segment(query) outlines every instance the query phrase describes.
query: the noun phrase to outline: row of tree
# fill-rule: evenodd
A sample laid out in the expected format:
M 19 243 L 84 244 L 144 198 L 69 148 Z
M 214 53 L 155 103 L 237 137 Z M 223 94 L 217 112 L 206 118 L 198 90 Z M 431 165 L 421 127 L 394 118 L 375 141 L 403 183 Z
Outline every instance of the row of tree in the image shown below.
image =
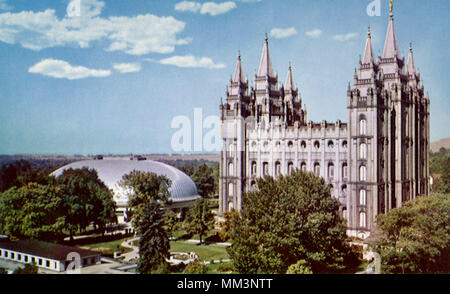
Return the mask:
M 115 212 L 116 208 L 112 193 L 98 177 L 97 172 L 86 168 L 74 170 L 70 169 L 65 171 L 60 177 L 56 178 L 47 176 L 41 171 L 32 169 L 27 162 L 19 162 L 2 168 L 0 172 L 3 190 L 0 194 L 0 232 L 17 239 L 29 238 L 47 241 L 62 241 L 67 234 L 71 237 L 78 232 L 82 232 L 92 225 L 101 231 L 105 230 L 107 224 L 116 222 Z

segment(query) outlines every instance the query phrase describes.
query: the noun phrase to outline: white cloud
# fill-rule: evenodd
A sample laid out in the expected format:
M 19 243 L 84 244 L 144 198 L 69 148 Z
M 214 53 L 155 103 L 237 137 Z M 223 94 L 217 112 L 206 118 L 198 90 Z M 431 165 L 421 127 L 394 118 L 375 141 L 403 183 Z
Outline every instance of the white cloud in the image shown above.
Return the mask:
M 0 0 L 0 10 L 9 10 L 13 9 L 13 6 L 9 5 L 7 2 L 7 0 Z
M 66 61 L 51 59 L 45 59 L 31 67 L 29 70 L 30 73 L 40 74 L 51 77 L 61 79 L 65 78 L 71 80 L 81 79 L 91 77 L 106 77 L 111 75 L 111 70 L 101 70 L 91 69 L 81 66 L 73 66 Z
M 175 10 L 177 11 L 186 12 L 186 11 L 195 13 L 200 11 L 202 4 L 196 2 L 188 1 L 182 1 L 184 2 L 180 2 L 175 5 Z
M 316 29 L 306 32 L 306 36 L 310 37 L 311 38 L 318 38 L 322 35 L 322 31 L 319 29 Z
M 347 41 L 355 38 L 359 35 L 356 33 L 347 33 L 349 34 L 345 34 L 337 35 L 333 36 L 333 39 L 337 41 Z
M 214 16 L 226 13 L 235 8 L 236 8 L 236 4 L 234 2 L 228 1 L 230 2 L 217 3 L 211 2 L 207 2 L 203 4 L 200 13 L 203 14 L 209 14 L 212 16 Z
M 238 0 L 241 2 L 248 3 L 253 3 L 260 2 L 263 0 Z
M 113 17 L 105 18 L 99 17 L 104 6 L 104 2 L 96 0 L 82 0 L 80 17 L 68 17 L 58 18 L 53 9 L 48 9 L 42 12 L 23 11 L 16 13 L 0 13 L 0 41 L 11 44 L 20 44 L 25 48 L 36 50 L 41 50 L 46 48 L 66 46 L 76 46 L 82 48 L 90 47 L 94 41 L 107 41 L 107 51 L 121 51 L 133 55 L 143 55 L 151 52 L 165 54 L 174 52 L 176 46 L 185 45 L 191 42 L 190 38 L 179 39 L 178 35 L 184 30 L 186 24 L 172 17 L 161 17 L 150 14 L 140 15 L 129 17 Z
M 133 73 L 141 71 L 141 64 L 139 63 L 121 63 L 119 64 L 114 64 L 113 67 L 116 70 L 121 73 Z
M 220 69 L 227 67 L 225 64 L 221 63 L 216 64 L 212 59 L 208 57 L 204 57 L 198 58 L 191 55 L 185 56 L 175 56 L 163 59 L 159 61 L 162 64 L 168 65 L 172 65 L 183 68 L 199 68 Z
M 296 35 L 297 33 L 296 29 L 293 27 L 288 28 L 284 29 L 280 28 L 275 28 L 271 30 L 270 35 L 270 36 L 278 39 L 287 38 L 291 36 Z
M 233 9 L 237 7 L 235 2 L 229 1 L 221 3 L 209 2 L 201 3 L 189 1 L 184 1 L 176 4 L 175 9 L 176 11 L 189 12 L 205 14 L 209 14 L 212 16 L 214 16 L 226 13 Z

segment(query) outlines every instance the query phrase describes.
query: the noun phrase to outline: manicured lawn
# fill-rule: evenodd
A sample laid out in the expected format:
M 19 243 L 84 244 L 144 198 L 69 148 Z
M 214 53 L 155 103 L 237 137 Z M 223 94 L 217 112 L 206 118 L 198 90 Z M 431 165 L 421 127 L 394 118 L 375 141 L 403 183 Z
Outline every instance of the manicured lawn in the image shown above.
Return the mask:
M 206 274 L 236 274 L 236 272 L 227 272 L 225 273 L 217 271 L 217 269 L 218 269 L 220 265 L 219 263 L 214 263 L 216 264 L 210 264 L 208 265 L 209 269 Z
M 106 254 L 111 254 L 116 251 L 119 245 L 128 238 L 122 238 L 124 239 L 112 240 L 114 241 L 105 242 L 90 244 L 85 244 L 81 247 L 86 248 L 87 248 L 99 251 Z M 133 250 L 123 247 L 121 247 L 125 252 L 129 252 Z
M 199 255 L 200 260 L 206 261 L 215 260 L 225 259 L 229 259 L 228 253 L 226 251 L 226 247 L 214 244 L 202 245 L 198 245 L 194 244 L 184 241 L 171 241 L 170 244 L 171 248 L 170 249 L 171 252 L 194 252 Z

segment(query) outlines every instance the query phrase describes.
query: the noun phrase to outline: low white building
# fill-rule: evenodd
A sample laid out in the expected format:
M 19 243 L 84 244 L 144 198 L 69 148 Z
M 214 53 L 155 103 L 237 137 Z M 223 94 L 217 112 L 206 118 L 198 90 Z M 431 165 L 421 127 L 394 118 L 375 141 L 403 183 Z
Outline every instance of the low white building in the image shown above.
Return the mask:
M 71 265 L 70 269 L 75 269 L 78 265 L 80 268 L 100 263 L 101 254 L 97 252 L 89 250 L 34 240 L 11 241 L 7 240 L 0 240 L 0 259 L 26 264 L 34 263 L 40 268 L 50 270 L 57 272 L 62 272 L 66 271 L 71 263 L 73 263 L 73 268 Z

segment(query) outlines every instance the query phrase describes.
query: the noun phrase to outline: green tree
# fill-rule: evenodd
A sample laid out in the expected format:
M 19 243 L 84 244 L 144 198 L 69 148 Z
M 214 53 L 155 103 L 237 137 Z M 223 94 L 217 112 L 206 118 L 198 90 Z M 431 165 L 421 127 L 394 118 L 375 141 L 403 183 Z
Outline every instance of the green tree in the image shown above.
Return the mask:
M 450 273 L 450 194 L 438 194 L 427 197 L 420 197 L 415 200 L 406 203 L 400 208 L 393 209 L 385 215 L 379 215 L 377 218 L 377 226 L 380 231 L 381 236 L 374 249 L 380 253 L 382 261 L 382 271 L 386 273 Z
M 215 186 L 214 169 L 211 168 L 205 163 L 195 168 L 195 170 L 191 176 L 192 179 L 195 183 L 198 189 L 199 194 L 206 199 L 214 193 L 216 189 Z
M 234 209 L 230 211 L 225 211 L 223 214 L 224 221 L 220 223 L 220 227 L 219 236 L 221 240 L 225 241 L 229 241 L 231 238 L 231 234 L 233 222 L 233 217 L 238 216 L 238 212 Z
M 180 221 L 177 212 L 176 214 L 173 210 L 167 209 L 165 212 L 165 216 L 167 232 L 170 237 L 173 237 L 173 233 L 178 229 L 180 225 Z
M 344 259 L 349 251 L 346 233 L 346 225 L 339 213 L 339 202 L 330 196 L 330 190 L 322 178 L 317 178 L 313 174 L 296 171 L 289 176 L 280 176 L 278 180 L 268 177 L 257 181 L 258 190 L 243 195 L 241 214 L 233 217 L 231 236 L 233 244 L 228 250 L 235 268 L 238 272 L 247 274 L 262 273 L 286 273 L 289 266 L 296 263 L 300 260 L 305 260 L 311 268 L 313 273 L 329 273 L 344 269 Z
M 115 214 L 116 205 L 113 199 L 112 193 L 99 178 L 96 171 L 85 168 L 80 169 L 69 169 L 64 171 L 63 174 L 56 179 L 56 183 L 61 188 L 67 209 L 66 222 L 66 229 L 72 238 L 75 232 L 80 231 L 84 231 L 89 225 L 94 224 L 99 227 L 104 229 L 107 223 L 112 223 L 116 221 Z
M 445 149 L 441 148 L 439 152 L 431 154 L 430 169 L 430 173 L 432 174 L 434 181 L 432 187 L 433 193 L 443 193 L 445 194 L 450 193 L 450 150 Z
M 123 177 L 121 185 L 129 189 L 133 192 L 130 196 L 129 204 L 131 220 L 135 229 L 141 237 L 139 244 L 139 249 L 140 259 L 138 267 L 138 271 L 142 274 L 149 274 L 163 268 L 167 268 L 167 264 L 166 260 L 170 255 L 170 246 L 169 237 L 166 229 L 165 220 L 164 204 L 168 201 L 170 181 L 167 177 L 139 171 L 134 171 Z
M 141 237 L 139 251 L 140 259 L 138 267 L 138 271 L 143 274 L 148 274 L 161 268 L 166 268 L 166 258 L 169 258 L 170 254 L 170 247 L 169 236 L 166 229 L 164 227 L 164 211 L 162 206 L 155 202 L 143 206 L 139 215 L 135 214 L 135 226 Z
M 310 267 L 306 261 L 305 260 L 301 260 L 296 263 L 291 265 L 288 269 L 286 273 L 287 274 L 311 274 L 314 272 L 312 272 Z
M 5 191 L 13 187 L 20 187 L 25 185 L 31 182 L 38 183 L 46 186 L 49 182 L 49 176 L 44 172 L 40 170 L 32 168 L 31 164 L 27 161 L 21 160 L 8 165 L 4 166 L 0 169 L 0 193 Z
M 30 275 L 37 274 L 39 273 L 39 269 L 35 263 L 31 264 L 26 264 L 24 268 L 19 267 L 15 270 L 14 270 L 13 274 L 23 274 Z
M 193 234 L 198 234 L 200 239 L 200 244 L 202 244 L 202 238 L 208 232 L 214 228 L 215 220 L 214 215 L 209 207 L 207 200 L 203 198 L 199 198 L 190 209 L 187 215 L 186 220 L 186 229 L 188 233 Z
M 3 232 L 4 233 L 17 238 L 28 238 L 49 241 L 55 241 L 63 239 L 64 235 L 63 231 L 65 224 L 66 216 L 66 212 L 61 190 L 57 187 L 49 185 L 41 185 L 34 183 L 30 183 L 19 188 L 13 187 L 3 193 L 0 198 L 0 221 Z

